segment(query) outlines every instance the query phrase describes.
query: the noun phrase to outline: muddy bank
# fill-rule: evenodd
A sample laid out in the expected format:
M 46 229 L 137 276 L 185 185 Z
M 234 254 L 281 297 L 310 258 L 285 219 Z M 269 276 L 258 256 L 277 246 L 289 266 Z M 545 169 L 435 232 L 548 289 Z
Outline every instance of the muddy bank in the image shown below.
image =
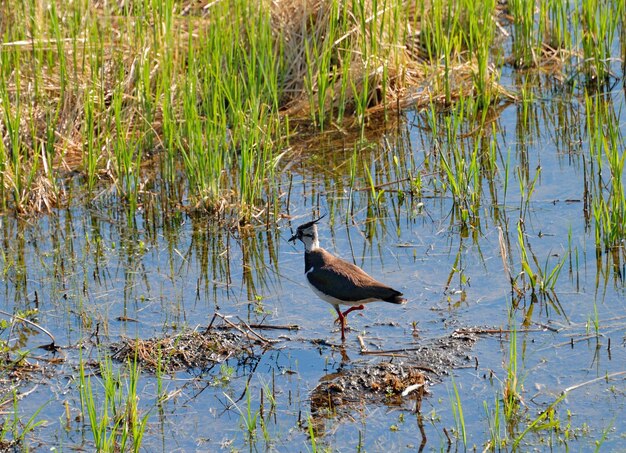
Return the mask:
M 469 331 L 458 330 L 444 337 L 421 341 L 418 347 L 383 351 L 372 351 L 362 350 L 359 359 L 344 362 L 337 373 L 327 375 L 322 378 L 311 394 L 311 422 L 315 435 L 322 436 L 326 430 L 325 419 L 345 419 L 365 404 L 382 404 L 399 407 L 411 404 L 414 410 L 419 411 L 422 397 L 428 393 L 428 386 L 442 381 L 452 369 L 470 365 L 476 360 L 470 353 L 479 336 Z

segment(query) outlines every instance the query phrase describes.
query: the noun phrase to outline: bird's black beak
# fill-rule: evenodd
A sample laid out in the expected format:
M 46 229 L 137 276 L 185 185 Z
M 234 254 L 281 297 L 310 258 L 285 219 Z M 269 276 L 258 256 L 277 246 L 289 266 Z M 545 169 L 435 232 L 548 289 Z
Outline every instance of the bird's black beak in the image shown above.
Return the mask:
M 288 238 L 288 242 L 295 242 L 297 238 L 297 234 L 294 234 L 289 240 Z

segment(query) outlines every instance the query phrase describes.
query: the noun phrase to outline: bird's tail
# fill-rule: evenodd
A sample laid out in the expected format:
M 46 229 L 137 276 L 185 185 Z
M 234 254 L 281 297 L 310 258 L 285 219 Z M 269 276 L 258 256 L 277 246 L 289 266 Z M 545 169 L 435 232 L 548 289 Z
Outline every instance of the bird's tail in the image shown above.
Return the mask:
M 393 292 L 389 297 L 383 298 L 384 301 L 396 304 L 403 304 L 407 302 L 407 300 L 401 296 L 403 296 L 403 294 L 397 291 L 393 290 Z

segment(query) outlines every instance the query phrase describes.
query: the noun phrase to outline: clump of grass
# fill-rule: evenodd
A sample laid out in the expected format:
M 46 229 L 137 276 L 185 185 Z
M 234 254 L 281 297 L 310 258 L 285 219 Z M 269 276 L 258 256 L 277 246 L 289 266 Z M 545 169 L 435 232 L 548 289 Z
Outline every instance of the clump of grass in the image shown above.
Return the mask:
M 614 42 L 619 25 L 619 18 L 623 17 L 625 10 L 624 2 L 614 1 L 606 2 L 598 0 L 583 0 L 577 13 L 580 18 L 582 33 L 583 60 L 582 64 L 587 83 L 593 86 L 601 85 L 607 82 L 611 73 L 611 59 Z
M 498 155 L 497 148 L 498 136 L 494 126 L 489 124 L 481 114 L 477 116 L 476 103 L 461 97 L 458 102 L 445 113 L 438 113 L 433 102 L 426 116 L 430 128 L 434 137 L 434 159 L 426 164 L 438 177 L 434 182 L 434 191 L 450 194 L 454 204 L 452 210 L 451 222 L 457 222 L 464 231 L 480 229 L 480 212 L 485 198 L 484 187 L 486 181 L 491 185 L 498 172 L 497 159 Z M 493 189 L 490 194 L 494 194 Z
M 346 115 L 351 115 L 350 122 L 355 122 L 362 129 L 368 120 L 368 112 L 372 110 L 385 110 L 393 106 L 401 88 L 408 81 L 406 68 L 417 69 L 416 63 L 403 50 L 403 40 L 407 34 L 410 15 L 404 10 L 401 2 L 383 2 L 376 0 L 357 0 L 350 2 L 331 0 L 295 12 L 289 17 L 279 12 L 280 19 L 285 21 L 286 40 L 295 44 L 285 48 L 285 57 L 296 62 L 289 71 L 287 94 L 293 99 L 289 112 L 305 111 L 306 104 L 312 121 L 322 129 L 333 122 L 342 123 Z M 298 94 L 303 89 L 308 97 L 304 98 Z
M 91 376 L 86 375 L 84 362 L 81 358 L 79 370 L 80 397 L 82 412 L 88 419 L 95 448 L 99 451 L 109 452 L 118 451 L 139 451 L 150 413 L 141 416 L 138 406 L 139 398 L 137 391 L 137 386 L 140 375 L 140 368 L 136 360 L 128 362 L 128 376 L 124 376 L 121 370 L 115 374 L 110 357 L 103 357 L 100 362 L 101 390 L 94 388 Z
M 496 2 L 490 1 L 477 3 L 466 0 L 451 0 L 444 2 L 422 2 L 418 17 L 420 17 L 419 34 L 414 43 L 409 42 L 409 49 L 429 61 L 432 65 L 427 71 L 427 77 L 432 78 L 433 88 L 429 93 L 430 101 L 434 100 L 447 106 L 461 98 L 474 99 L 476 107 L 482 109 L 490 106 L 502 96 L 509 94 L 498 85 L 499 77 L 498 67 L 503 63 L 498 52 L 493 50 L 500 47 L 496 42 L 497 31 L 496 23 L 497 19 Z
M 268 384 L 261 382 L 260 394 L 260 399 L 257 410 L 255 402 L 252 397 L 252 388 L 249 381 L 244 391 L 244 395 L 241 396 L 240 400 L 234 401 L 228 394 L 224 393 L 224 395 L 231 405 L 240 415 L 240 425 L 244 433 L 246 440 L 252 448 L 260 438 L 259 431 L 261 432 L 266 449 L 271 448 L 275 438 L 275 434 L 270 432 L 269 426 L 272 422 L 272 417 L 275 420 L 276 401 L 275 396 L 275 389 L 271 388 Z M 266 411 L 265 404 L 266 398 L 270 404 L 270 411 Z M 238 403 L 245 396 L 245 407 Z
M 530 248 L 530 245 L 527 240 L 522 221 L 518 221 L 518 244 L 520 251 L 520 262 L 523 272 L 520 276 L 524 279 L 528 279 L 528 287 L 532 292 L 533 296 L 537 292 L 540 296 L 547 297 L 551 295 L 556 300 L 556 295 L 554 291 L 555 286 L 563 266 L 566 263 L 567 255 L 560 259 L 550 268 L 548 258 L 542 267 L 539 263 L 535 255 Z M 526 289 L 526 284 L 521 287 Z
M 500 405 L 498 399 L 495 398 L 493 411 L 490 409 L 487 402 L 483 400 L 483 405 L 485 412 L 488 425 L 489 439 L 486 443 L 485 449 L 492 451 L 499 451 L 499 449 L 506 447 L 507 440 L 502 428 L 502 416 L 500 410 Z
M 503 415 L 506 421 L 507 431 L 510 435 L 514 433 L 514 428 L 520 415 L 520 411 L 523 407 L 521 394 L 522 390 L 522 381 L 518 371 L 518 363 L 519 361 L 517 345 L 517 330 L 513 327 L 509 340 L 509 352 L 508 359 L 506 363 L 506 377 L 503 383 L 502 395 Z
M 538 35 L 535 31 L 535 0 L 512 0 L 509 4 L 511 13 L 513 17 L 513 52 L 514 64 L 519 67 L 533 66 L 537 64 L 540 52 L 538 39 Z
M 621 151 L 623 140 L 619 125 L 619 120 L 616 116 L 611 103 L 598 96 L 587 95 L 585 99 L 587 131 L 589 137 L 590 157 L 590 167 L 589 174 L 594 176 L 590 180 L 592 200 L 592 211 L 594 219 L 596 248 L 598 253 L 623 250 L 623 242 L 626 235 L 626 202 L 622 178 L 623 174 L 625 157 Z

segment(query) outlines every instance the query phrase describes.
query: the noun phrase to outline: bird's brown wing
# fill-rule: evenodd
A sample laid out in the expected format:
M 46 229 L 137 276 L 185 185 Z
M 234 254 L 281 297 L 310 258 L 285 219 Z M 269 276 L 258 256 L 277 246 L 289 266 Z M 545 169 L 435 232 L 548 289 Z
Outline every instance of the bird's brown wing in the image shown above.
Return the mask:
M 396 302 L 396 298 L 402 295 L 401 293 L 375 280 L 360 268 L 350 263 L 346 262 L 326 253 L 323 260 L 324 264 L 320 267 L 316 268 L 314 272 L 308 273 L 307 277 L 310 283 L 329 296 L 348 302 L 355 302 L 370 299 L 374 299 L 385 300 L 391 302 Z

